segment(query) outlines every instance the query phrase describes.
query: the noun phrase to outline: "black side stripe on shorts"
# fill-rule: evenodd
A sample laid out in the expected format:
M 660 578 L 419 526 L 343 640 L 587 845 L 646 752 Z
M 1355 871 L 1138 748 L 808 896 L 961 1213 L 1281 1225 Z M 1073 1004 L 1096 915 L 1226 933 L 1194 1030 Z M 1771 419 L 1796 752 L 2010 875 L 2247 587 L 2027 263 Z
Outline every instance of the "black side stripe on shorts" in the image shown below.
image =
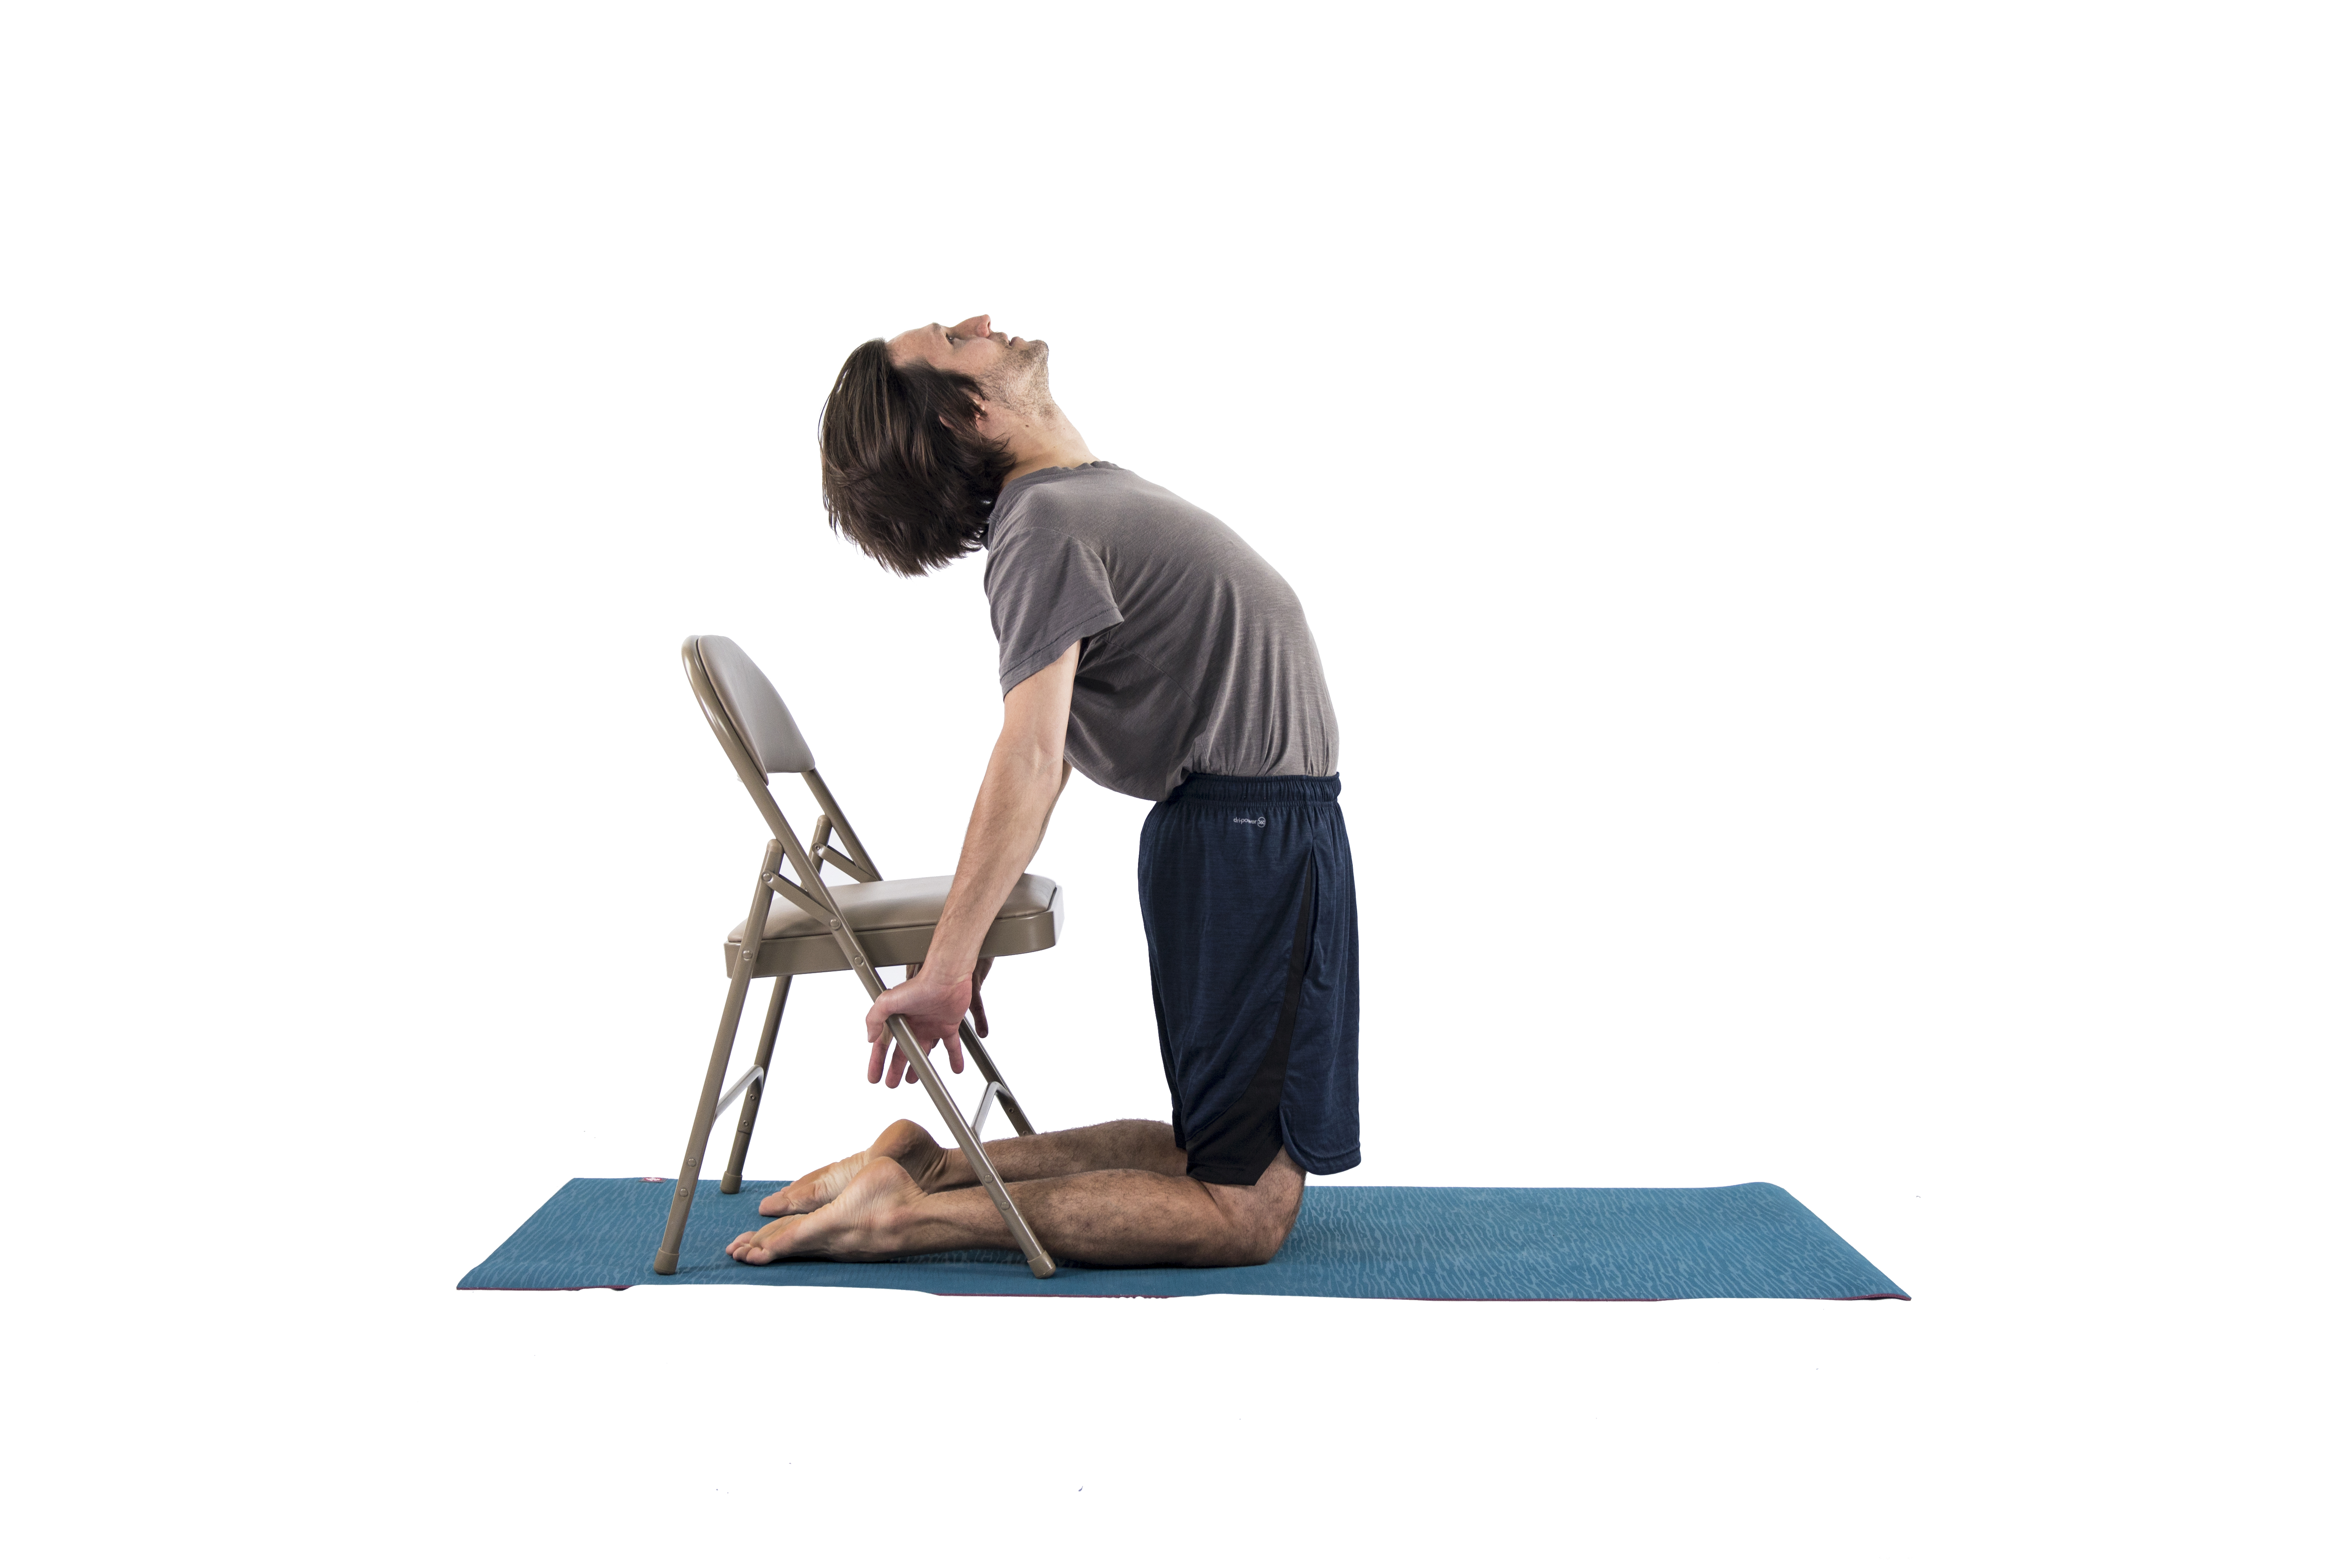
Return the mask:
M 1302 880 L 1284 996 L 1276 1034 L 1243 1094 L 1188 1147 L 1189 1163 L 1196 1178 L 1223 1184 L 1255 1185 L 1282 1147 L 1280 1105 L 1306 971 L 1312 949 L 1316 885 L 1315 863 L 1309 856 Z

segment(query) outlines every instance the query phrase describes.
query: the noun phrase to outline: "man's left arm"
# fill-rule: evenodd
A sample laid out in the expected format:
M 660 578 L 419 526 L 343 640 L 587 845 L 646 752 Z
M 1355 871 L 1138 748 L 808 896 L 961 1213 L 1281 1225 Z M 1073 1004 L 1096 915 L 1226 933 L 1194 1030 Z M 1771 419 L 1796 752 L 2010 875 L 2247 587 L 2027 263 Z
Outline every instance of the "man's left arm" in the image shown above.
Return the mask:
M 953 1070 L 963 1070 L 960 1023 L 972 1002 L 980 946 L 1039 845 L 1068 772 L 1063 751 L 1080 645 L 1073 643 L 1060 657 L 1005 694 L 1003 724 L 976 800 L 949 898 L 919 971 L 877 998 L 866 1017 L 869 1047 L 869 1082 L 883 1080 L 886 1047 L 889 1047 L 887 1084 L 893 1088 L 912 1070 L 901 1049 L 892 1047 L 887 1020 L 894 1014 L 903 1016 L 921 1049 L 945 1043 Z

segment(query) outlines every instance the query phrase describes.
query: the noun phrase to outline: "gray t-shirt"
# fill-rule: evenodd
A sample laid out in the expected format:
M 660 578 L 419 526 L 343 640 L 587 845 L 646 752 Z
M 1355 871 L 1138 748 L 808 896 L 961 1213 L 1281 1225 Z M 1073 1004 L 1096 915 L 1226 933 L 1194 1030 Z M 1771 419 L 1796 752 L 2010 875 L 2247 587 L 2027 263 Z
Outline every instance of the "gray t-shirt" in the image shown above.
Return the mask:
M 1094 783 L 1154 802 L 1167 797 L 1188 774 L 1328 776 L 1337 772 L 1338 729 L 1316 647 L 1298 600 L 1286 581 L 1223 522 L 1162 489 L 1109 463 L 1039 470 L 1006 485 L 992 510 L 984 580 L 1000 653 L 1000 689 L 1008 692 L 1083 638 L 1065 747 L 1067 760 Z

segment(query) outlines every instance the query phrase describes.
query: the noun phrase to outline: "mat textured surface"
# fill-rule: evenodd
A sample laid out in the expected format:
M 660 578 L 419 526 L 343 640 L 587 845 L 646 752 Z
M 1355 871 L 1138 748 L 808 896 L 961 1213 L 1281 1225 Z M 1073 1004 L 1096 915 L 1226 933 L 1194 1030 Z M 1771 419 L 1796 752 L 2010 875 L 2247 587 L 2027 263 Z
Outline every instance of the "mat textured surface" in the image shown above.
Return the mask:
M 758 1224 L 757 1201 L 783 1184 L 751 1183 L 731 1197 L 701 1182 L 675 1276 L 656 1276 L 649 1266 L 666 1221 L 674 1184 L 664 1179 L 572 1179 L 486 1260 L 459 1281 L 459 1289 L 558 1289 L 658 1284 L 730 1284 L 905 1289 L 940 1294 L 1171 1297 L 1231 1293 L 1423 1300 L 1910 1299 L 1784 1189 L 1763 1182 L 1716 1188 L 1468 1188 L 1308 1185 L 1294 1234 L 1274 1261 L 1257 1268 L 1092 1269 L 1065 1263 L 1052 1279 L 1034 1279 L 1015 1252 L 970 1251 L 870 1265 L 807 1261 L 751 1268 L 728 1258 L 723 1244 Z

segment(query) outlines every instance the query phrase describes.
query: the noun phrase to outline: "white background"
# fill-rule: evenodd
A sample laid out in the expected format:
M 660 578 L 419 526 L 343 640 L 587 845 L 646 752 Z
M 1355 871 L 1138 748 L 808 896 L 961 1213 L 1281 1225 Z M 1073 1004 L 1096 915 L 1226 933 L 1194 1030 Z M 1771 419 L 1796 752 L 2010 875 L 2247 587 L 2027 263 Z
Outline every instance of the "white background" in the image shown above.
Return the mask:
M 13 7 L 0 37 L 0 502 L 5 520 L 8 1517 L 28 1561 L 850 1560 L 968 1551 L 981 1561 L 2317 1561 L 2340 1510 L 2340 1203 L 2347 840 L 2345 36 L 2323 6 L 1822 7 Z M 978 562 L 902 584 L 825 531 L 812 446 L 822 395 L 860 338 L 978 310 L 1053 344 L 1055 389 L 1094 448 L 1224 517 L 1299 589 L 1335 690 L 1363 916 L 1365 1184 L 1784 1184 L 1916 1297 L 1910 1304 L 972 1300 L 808 1289 L 461 1295 L 450 1288 L 566 1177 L 674 1172 L 762 831 L 691 703 L 674 650 L 689 631 L 731 634 L 774 676 L 887 872 L 948 869 L 997 713 Z M 1003 969 L 991 999 L 1007 1070 L 1047 1122 L 1162 1110 L 1133 895 L 1136 803 L 1076 784 L 1037 863 L 1068 893 L 1065 944 Z M 856 1146 L 914 1098 L 866 1087 L 851 982 L 796 994 L 751 1173 L 780 1177 Z

